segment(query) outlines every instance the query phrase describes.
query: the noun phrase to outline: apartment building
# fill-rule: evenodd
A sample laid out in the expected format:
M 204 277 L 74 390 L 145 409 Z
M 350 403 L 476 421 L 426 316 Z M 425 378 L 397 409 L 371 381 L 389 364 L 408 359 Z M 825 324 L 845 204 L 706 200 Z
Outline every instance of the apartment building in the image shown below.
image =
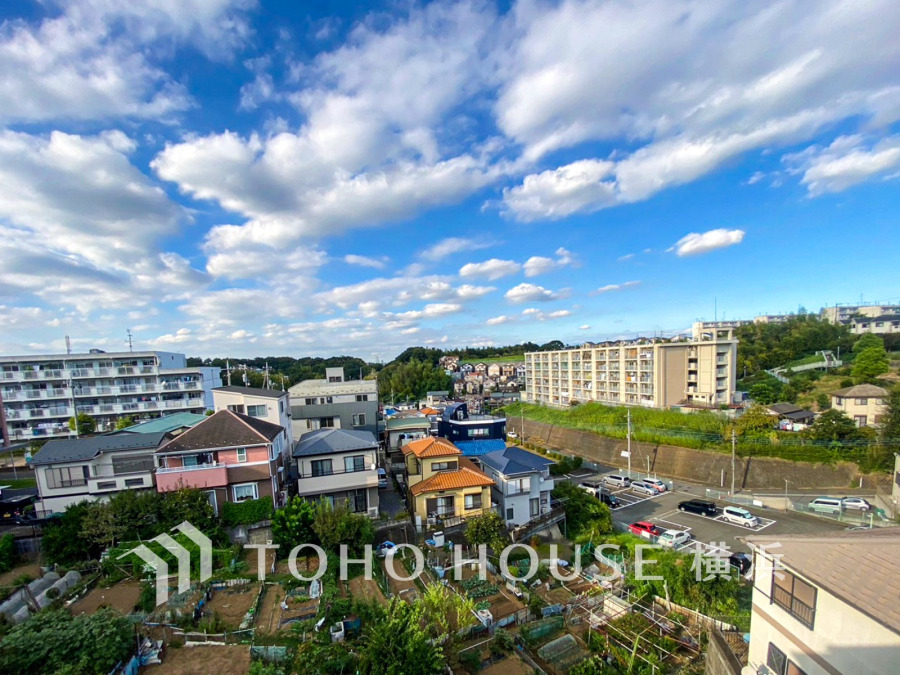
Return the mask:
M 893 675 L 898 672 L 898 656 L 900 652 L 900 581 L 896 573 L 896 561 L 900 555 L 900 536 L 891 527 L 864 531 L 843 531 L 825 535 L 776 535 L 748 537 L 747 541 L 754 547 L 754 574 L 748 672 L 776 675 Z
M 847 323 L 855 316 L 869 317 L 872 318 L 900 314 L 900 305 L 889 304 L 852 305 L 846 304 L 837 304 L 830 307 L 826 307 L 821 310 L 820 315 L 822 318 L 836 324 L 839 323 Z
M 305 433 L 322 428 L 337 428 L 368 431 L 377 434 L 378 397 L 377 382 L 373 380 L 346 380 L 343 368 L 326 368 L 326 379 L 315 379 L 303 381 L 289 388 L 293 432 L 293 438 L 298 439 Z
M 202 413 L 213 407 L 212 389 L 221 383 L 218 367 L 187 367 L 184 354 L 151 351 L 106 353 L 99 349 L 84 354 L 44 355 L 0 357 L 0 388 L 9 442 L 74 436 L 67 423 L 76 412 L 89 414 L 97 421 L 98 431 L 111 430 L 120 416 L 154 417 L 179 411 Z
M 213 389 L 214 411 L 229 410 L 280 426 L 285 429 L 287 436 L 286 448 L 290 451 L 294 444 L 289 393 L 284 391 L 238 386 L 221 386 Z
M 492 499 L 500 505 L 500 511 L 509 526 L 520 526 L 550 510 L 550 494 L 554 486 L 554 482 L 549 473 L 549 467 L 556 462 L 547 458 L 516 447 L 509 447 L 477 457 L 483 470 L 496 484 L 492 487 Z
M 831 392 L 832 408 L 842 411 L 855 422 L 858 427 L 873 426 L 879 425 L 886 410 L 889 394 L 884 388 L 869 384 L 861 384 Z
M 877 335 L 900 333 L 900 314 L 887 314 L 874 317 L 852 318 L 849 323 L 852 334 L 861 335 L 867 333 L 873 333 Z
M 378 443 L 372 432 L 338 429 L 321 429 L 306 433 L 297 443 L 293 453 L 298 473 L 298 495 L 308 500 L 328 499 L 333 505 L 347 500 L 352 511 L 377 518 L 379 503 L 377 465 Z
M 158 431 L 153 433 L 117 434 L 78 439 L 73 438 L 48 441 L 33 457 L 31 464 L 34 469 L 40 501 L 36 508 L 49 512 L 62 512 L 71 504 L 87 500 L 104 499 L 120 491 L 131 489 L 152 489 L 154 485 L 154 452 L 168 436 L 168 432 Z
M 523 400 L 532 403 L 561 406 L 594 401 L 614 405 L 632 405 L 661 408 L 680 405 L 690 407 L 714 407 L 731 404 L 734 400 L 736 378 L 737 342 L 731 329 L 719 329 L 703 339 L 640 339 L 554 351 L 532 352 L 525 355 L 530 388 L 523 394 Z

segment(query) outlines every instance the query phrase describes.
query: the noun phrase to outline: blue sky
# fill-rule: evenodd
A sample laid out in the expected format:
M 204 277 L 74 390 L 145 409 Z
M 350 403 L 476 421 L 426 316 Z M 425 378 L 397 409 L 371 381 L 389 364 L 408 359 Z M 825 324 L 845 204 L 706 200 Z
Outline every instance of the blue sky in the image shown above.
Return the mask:
M 353 355 L 387 360 L 409 345 L 483 345 L 559 339 L 570 342 L 683 331 L 697 318 L 745 317 L 844 302 L 900 300 L 897 271 L 900 158 L 900 7 L 894 2 L 823 1 L 812 16 L 803 1 L 742 3 L 725 1 L 571 2 L 298 3 L 245 0 L 45 0 L 0 6 L 0 354 L 61 351 L 68 333 L 75 349 L 122 349 L 130 327 L 136 346 L 205 355 Z

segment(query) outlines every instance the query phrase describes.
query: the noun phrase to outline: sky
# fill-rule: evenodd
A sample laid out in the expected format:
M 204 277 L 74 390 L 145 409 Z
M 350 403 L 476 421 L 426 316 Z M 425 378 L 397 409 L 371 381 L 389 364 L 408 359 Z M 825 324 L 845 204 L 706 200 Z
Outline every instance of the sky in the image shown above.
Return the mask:
M 684 332 L 695 319 L 743 318 L 843 303 L 900 301 L 897 264 L 900 257 L 900 4 L 891 0 L 806 2 L 709 0 L 329 3 L 253 0 L 25 0 L 0 6 L 0 355 L 64 352 L 67 334 L 74 351 L 126 349 L 129 328 L 135 347 L 207 356 L 321 356 L 348 354 L 386 362 L 408 346 L 481 346 L 559 340 L 569 343 Z

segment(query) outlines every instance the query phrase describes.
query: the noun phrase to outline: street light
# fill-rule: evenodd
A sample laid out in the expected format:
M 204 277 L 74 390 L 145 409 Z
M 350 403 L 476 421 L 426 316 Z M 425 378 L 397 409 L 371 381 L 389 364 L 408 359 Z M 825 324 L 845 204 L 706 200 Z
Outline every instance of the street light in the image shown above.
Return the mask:
M 788 508 L 788 484 L 791 482 L 786 479 L 783 479 L 785 483 L 785 492 L 784 511 L 787 512 Z

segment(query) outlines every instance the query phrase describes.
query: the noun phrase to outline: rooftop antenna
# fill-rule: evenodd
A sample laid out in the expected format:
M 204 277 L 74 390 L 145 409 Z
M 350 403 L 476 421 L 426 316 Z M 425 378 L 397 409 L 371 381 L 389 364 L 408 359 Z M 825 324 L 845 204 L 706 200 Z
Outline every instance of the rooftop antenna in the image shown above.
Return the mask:
M 128 340 L 129 352 L 133 352 L 133 347 L 132 332 L 130 328 L 128 328 L 127 331 Z
M 71 354 L 71 343 L 70 338 L 68 334 L 65 335 L 66 352 L 67 354 Z

